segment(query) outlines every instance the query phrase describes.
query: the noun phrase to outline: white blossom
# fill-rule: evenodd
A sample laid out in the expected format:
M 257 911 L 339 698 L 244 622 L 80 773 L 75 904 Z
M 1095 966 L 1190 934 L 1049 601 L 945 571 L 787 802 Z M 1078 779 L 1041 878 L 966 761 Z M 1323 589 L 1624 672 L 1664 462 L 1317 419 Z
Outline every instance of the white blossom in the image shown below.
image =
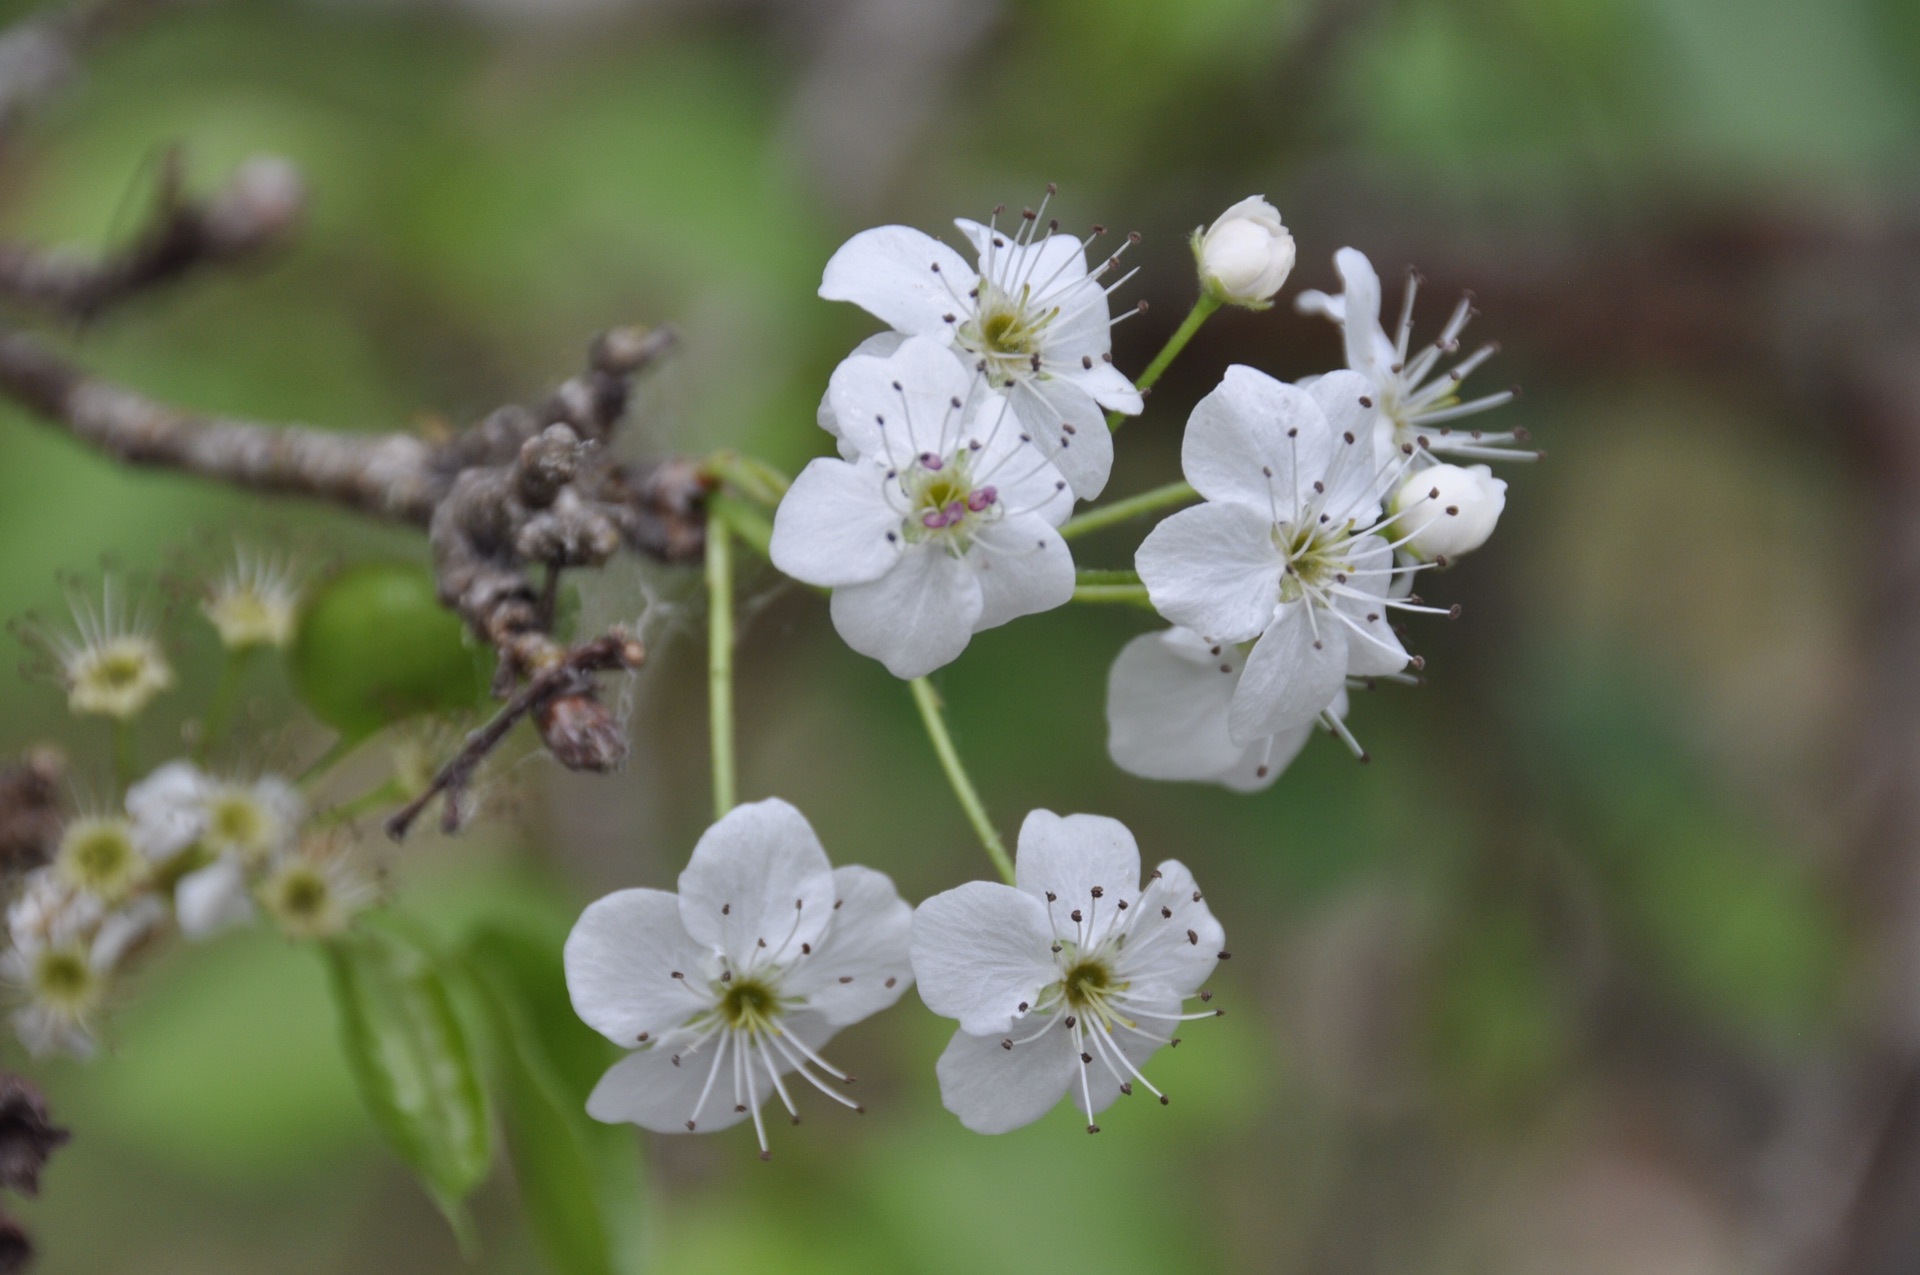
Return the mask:
M 76 890 L 50 868 L 30 874 L 7 914 L 9 948 L 0 959 L 0 975 L 25 995 L 25 1002 L 12 1016 L 17 1036 L 34 1056 L 63 1052 L 86 1058 L 94 1049 L 94 1020 L 103 1006 L 115 967 L 135 944 L 148 935 L 164 916 L 158 901 L 149 896 L 110 912 L 93 896 Z
M 855 354 L 838 368 L 828 391 L 844 437 L 852 441 L 855 459 L 818 458 L 802 471 L 776 511 L 770 553 L 775 566 L 799 580 L 832 589 L 831 614 L 838 632 L 854 650 L 881 660 L 898 678 L 919 677 L 957 658 L 974 633 L 1069 602 L 1075 584 L 1071 555 L 1055 528 L 1069 514 L 1073 501 L 1059 472 L 1022 439 L 1007 398 L 975 382 L 938 342 L 911 337 L 886 358 Z
M 987 226 L 962 218 L 955 223 L 976 250 L 978 270 L 947 245 L 915 229 L 893 224 L 861 232 L 841 247 L 827 263 L 819 293 L 824 299 L 854 302 L 905 336 L 924 336 L 955 347 L 964 362 L 1008 396 L 1021 427 L 1056 464 L 1079 499 L 1092 499 L 1105 487 L 1112 463 L 1112 442 L 1102 408 L 1135 415 L 1143 408 L 1141 394 L 1112 364 L 1108 291 L 1099 280 L 1119 263 L 1118 251 L 1090 273 L 1084 249 L 1093 242 L 1055 233 L 1056 222 L 1040 233 L 1042 209 L 1024 213 L 1020 230 L 1010 235 L 997 228 L 998 210 Z
M 1247 645 L 1211 641 L 1187 629 L 1177 627 L 1136 637 L 1123 648 L 1109 672 L 1107 704 L 1109 754 L 1120 768 L 1144 778 L 1218 783 L 1239 792 L 1257 792 L 1269 787 L 1302 749 L 1318 725 L 1346 736 L 1347 691 L 1344 684 L 1318 718 L 1248 742 L 1235 742 L 1228 725 L 1232 701 L 1246 663 Z
M 1243 746 L 1311 724 L 1330 708 L 1347 678 L 1395 674 L 1410 661 L 1388 617 L 1390 609 L 1434 610 L 1396 596 L 1395 580 L 1420 568 L 1396 567 L 1376 494 L 1386 485 L 1363 433 L 1370 410 L 1361 401 L 1368 388 L 1360 374 L 1343 370 L 1321 378 L 1305 391 L 1243 366 L 1233 366 L 1218 387 L 1196 406 L 1183 439 L 1182 469 L 1205 503 L 1175 513 L 1154 528 L 1136 554 L 1136 565 L 1155 608 L 1171 622 L 1205 636 L 1211 645 L 1252 643 L 1232 694 L 1228 720 L 1229 740 Z
M 1210 227 L 1193 231 L 1192 244 L 1203 287 L 1221 301 L 1253 309 L 1267 309 L 1292 270 L 1297 255 L 1293 236 L 1284 226 L 1277 210 L 1262 196 L 1245 198 L 1223 212 Z
M 298 610 L 299 590 L 290 564 L 237 547 L 235 561 L 213 585 L 201 608 L 216 629 L 224 647 L 233 652 L 263 647 L 284 648 L 292 641 Z
M 907 946 L 912 913 L 885 875 L 857 865 L 833 868 L 805 817 L 785 801 L 771 799 L 736 807 L 700 837 L 674 894 L 650 889 L 618 890 L 587 907 L 563 948 L 568 990 L 581 1019 L 632 1053 L 607 1071 L 587 1101 L 588 1114 L 608 1123 L 629 1122 L 657 1132 L 715 1131 L 752 1117 L 764 1159 L 769 1154 L 759 1107 L 772 1092 L 799 1121 L 784 1077 L 795 1072 L 838 1103 L 861 1110 L 833 1084 L 852 1080 L 818 1053 L 835 1031 L 893 1005 L 912 980 Z
M 327 836 L 311 836 L 272 860 L 256 890 L 259 903 L 286 936 L 297 939 L 325 938 L 340 932 L 377 896 L 374 885 L 343 843 Z
M 126 899 L 146 878 L 152 861 L 143 853 L 140 835 L 132 821 L 115 816 L 82 815 L 67 822 L 51 863 L 56 873 L 73 888 L 83 890 L 110 904 Z
M 980 1133 L 1002 1133 L 1037 1120 L 1070 1093 L 1095 1133 L 1094 1117 L 1137 1083 L 1167 1102 L 1140 1069 L 1185 1018 L 1212 1017 L 1216 1011 L 1186 1014 L 1182 1008 L 1225 955 L 1223 930 L 1205 905 L 1189 871 L 1177 861 L 1163 861 L 1142 886 L 1139 851 L 1127 827 L 1110 818 L 1035 810 L 1019 832 L 1015 887 L 977 880 L 933 897 L 915 911 L 912 930 L 913 965 L 923 999 L 934 1012 L 958 1020 L 959 1028 L 936 1066 L 944 1103 L 966 1127 Z
M 156 696 L 174 686 L 175 674 L 147 620 L 119 596 L 113 578 L 105 580 L 99 607 L 77 596 L 70 597 L 72 631 L 39 626 L 32 635 L 53 660 L 71 712 L 82 715 L 107 716 L 123 722 L 136 718 Z
M 1505 404 L 1518 395 L 1513 388 L 1463 402 L 1458 393 L 1465 377 L 1499 350 L 1489 343 L 1442 373 L 1437 370 L 1440 359 L 1458 352 L 1460 334 L 1472 316 L 1471 295 L 1463 296 L 1437 340 L 1415 353 L 1410 348 L 1414 302 L 1419 278 L 1410 271 L 1396 335 L 1390 339 L 1380 320 L 1382 292 L 1379 278 L 1366 256 L 1354 248 L 1341 248 L 1334 259 L 1345 290 L 1334 297 L 1313 289 L 1299 294 L 1295 305 L 1302 313 L 1323 315 L 1342 328 L 1348 368 L 1368 379 L 1368 398 L 1375 413 L 1372 434 L 1383 455 L 1396 451 L 1412 458 L 1415 467 L 1430 463 L 1433 456 L 1493 460 L 1535 460 L 1539 454 L 1517 446 L 1528 439 L 1523 430 L 1494 433 L 1474 429 L 1458 432 L 1452 423 Z
M 1405 551 L 1418 559 L 1444 562 L 1481 547 L 1491 535 L 1505 506 L 1506 482 L 1493 477 L 1487 465 L 1460 466 L 1436 464 L 1414 471 L 1401 485 L 1391 501 L 1393 509 L 1408 530 Z
M 274 774 L 247 781 L 210 777 L 188 762 L 176 760 L 161 767 L 129 789 L 126 803 L 129 814 L 158 847 L 171 847 L 173 855 L 196 849 L 207 861 L 180 877 L 174 889 L 175 914 L 183 934 L 199 939 L 250 919 L 254 913 L 248 882 L 270 859 L 293 845 L 305 815 L 305 805 L 294 785 Z

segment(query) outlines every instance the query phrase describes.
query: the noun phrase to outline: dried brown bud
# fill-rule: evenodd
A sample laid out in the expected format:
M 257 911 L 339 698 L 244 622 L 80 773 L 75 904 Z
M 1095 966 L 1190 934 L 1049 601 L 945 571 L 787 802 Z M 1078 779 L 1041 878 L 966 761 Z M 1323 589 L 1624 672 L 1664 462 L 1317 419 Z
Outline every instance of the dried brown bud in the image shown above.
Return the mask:
M 0 1186 L 31 1196 L 38 1194 L 40 1173 L 51 1153 L 70 1139 L 70 1132 L 52 1124 L 45 1099 L 35 1085 L 11 1073 L 0 1073 Z M 9 1269 L 0 1261 L 0 1272 Z
M 66 771 L 65 759 L 56 749 L 40 748 L 31 751 L 18 763 L 0 770 L 0 869 L 17 872 L 49 861 L 63 829 L 60 794 Z
M 629 748 L 624 733 L 609 709 L 589 690 L 552 697 L 536 709 L 536 721 L 543 740 L 556 759 L 569 769 L 602 772 L 612 770 L 624 761 Z
M 10 1217 L 0 1213 L 0 1275 L 14 1275 L 27 1270 L 33 1263 L 35 1251 L 29 1238 L 21 1226 Z

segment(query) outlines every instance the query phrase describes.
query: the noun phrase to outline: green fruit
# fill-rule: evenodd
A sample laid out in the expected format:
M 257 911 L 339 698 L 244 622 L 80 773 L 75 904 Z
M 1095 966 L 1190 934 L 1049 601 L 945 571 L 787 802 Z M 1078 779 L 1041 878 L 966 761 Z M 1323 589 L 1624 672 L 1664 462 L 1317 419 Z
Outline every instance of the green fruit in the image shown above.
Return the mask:
M 489 661 L 485 651 L 466 641 L 463 624 L 439 603 L 430 574 L 421 567 L 377 561 L 346 568 L 318 589 L 305 607 L 291 651 L 290 668 L 296 695 L 318 718 L 350 738 L 362 738 L 387 725 L 415 715 L 467 710 L 481 703 L 487 695 Z

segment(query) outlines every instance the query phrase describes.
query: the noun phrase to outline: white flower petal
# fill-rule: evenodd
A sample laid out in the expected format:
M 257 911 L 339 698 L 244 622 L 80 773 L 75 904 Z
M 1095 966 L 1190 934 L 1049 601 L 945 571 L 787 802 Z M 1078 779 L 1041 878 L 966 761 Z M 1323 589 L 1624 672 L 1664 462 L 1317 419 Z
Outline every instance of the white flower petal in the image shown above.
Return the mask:
M 811 460 L 793 483 L 776 510 L 769 553 L 773 564 L 786 574 L 807 583 L 829 587 L 872 581 L 890 570 L 902 552 L 901 514 L 887 503 L 883 489 L 885 471 L 866 459 L 855 463 L 829 458 Z
M 981 588 L 982 610 L 973 627 L 977 633 L 1019 617 L 1054 609 L 1071 601 L 1075 585 L 1075 569 L 1068 546 L 1053 527 L 1034 514 L 1024 514 L 982 526 L 976 536 L 978 544 L 968 555 Z
M 253 914 L 253 905 L 247 891 L 243 865 L 236 856 L 223 856 L 211 864 L 186 875 L 175 885 L 174 898 L 177 920 L 182 932 L 189 938 L 200 939 L 249 920 Z
M 1317 722 L 1309 722 L 1249 743 L 1236 763 L 1209 777 L 1236 792 L 1251 793 L 1263 791 L 1272 785 L 1304 748 L 1317 729 Z M 1337 702 L 1340 716 L 1344 717 L 1344 693 L 1343 689 Z
M 953 328 L 943 317 L 961 310 L 962 300 L 975 285 L 976 274 L 951 247 L 910 227 L 892 225 L 859 232 L 836 252 L 825 268 L 818 295 L 828 300 L 852 301 L 900 332 L 948 339 Z
M 1016 859 L 1016 885 L 1032 897 L 1044 901 L 1050 892 L 1059 899 L 1053 906 L 1062 923 L 1073 908 L 1090 909 L 1094 927 L 1087 936 L 1086 946 L 1095 945 L 1121 914 L 1112 901 L 1132 898 L 1140 884 L 1140 859 L 1136 840 L 1123 823 L 1109 817 L 1086 814 L 1061 816 L 1041 808 L 1030 812 L 1020 829 Z M 1091 890 L 1101 889 L 1103 897 L 1096 907 Z
M 632 1049 L 644 1034 L 657 1037 L 680 1025 L 711 1002 L 705 986 L 707 953 L 686 934 L 675 895 L 653 889 L 627 889 L 610 894 L 589 905 L 574 925 L 564 945 L 563 960 L 568 991 L 578 1017 L 617 1044 Z
M 1177 860 L 1161 862 L 1132 910 L 1133 919 L 1118 967 L 1119 976 L 1147 994 L 1149 987 L 1178 1002 L 1194 995 L 1212 972 L 1225 942 L 1224 930 L 1205 904 L 1189 870 Z
M 961 430 L 962 414 L 952 404 L 969 402 L 974 376 L 956 353 L 932 338 L 909 337 L 884 358 L 856 353 L 841 362 L 830 378 L 827 398 L 841 437 L 863 455 L 886 458 L 889 464 L 904 466 L 923 451 L 944 455 Z
M 832 923 L 822 943 L 809 955 L 787 954 L 782 960 L 792 970 L 781 983 L 781 994 L 804 997 L 808 1008 L 836 1027 L 850 1025 L 894 1004 L 912 981 L 910 946 L 913 912 L 886 875 L 860 865 L 836 867 L 833 874 L 838 900 Z
M 824 391 L 816 413 L 816 420 L 820 427 L 835 438 L 841 457 L 847 460 L 857 459 L 860 449 L 842 434 L 837 414 L 833 411 L 831 381 L 828 389 Z M 848 357 L 872 357 L 885 358 L 892 355 L 908 337 L 898 331 L 886 331 L 869 336 L 856 346 Z
M 985 1134 L 1003 1133 L 1034 1122 L 1051 1110 L 1077 1081 L 1078 1060 L 1069 1031 L 1056 1027 L 1034 1040 L 1005 1047 L 1008 1035 L 979 1036 L 957 1031 L 935 1066 L 944 1106 L 970 1131 Z
M 1344 687 L 1349 655 L 1346 627 L 1330 615 L 1310 616 L 1311 603 L 1297 602 L 1282 607 L 1249 656 L 1229 713 L 1229 728 L 1233 739 L 1248 742 L 1314 721 Z
M 1349 368 L 1366 376 L 1377 384 L 1385 379 L 1395 354 L 1380 325 L 1381 287 L 1378 276 L 1367 257 L 1356 249 L 1344 247 L 1335 253 L 1335 264 L 1344 286 L 1342 327 Z
M 679 881 L 679 919 L 695 943 L 726 954 L 736 967 L 747 964 L 760 950 L 761 939 L 778 953 L 799 952 L 801 944 L 817 944 L 831 924 L 836 893 L 832 867 L 813 829 L 797 809 L 777 797 L 737 806 L 702 834 Z
M 1379 518 L 1381 502 L 1392 477 L 1403 471 L 1388 457 L 1384 465 L 1375 444 L 1378 420 L 1382 417 L 1375 388 L 1362 374 L 1342 369 L 1320 376 L 1306 390 L 1326 416 L 1333 456 L 1321 478 L 1327 490 L 1319 501 L 1319 508 L 1336 526 L 1350 521 L 1364 528 Z
M 907 548 L 893 569 L 873 582 L 835 589 L 829 608 L 837 631 L 853 650 L 880 660 L 898 678 L 909 679 L 925 675 L 951 662 L 965 649 L 983 608 L 983 594 L 974 569 L 937 545 L 923 544 Z
M 136 838 L 144 853 L 154 860 L 166 860 L 189 846 L 200 836 L 205 820 L 204 798 L 212 782 L 188 761 L 178 760 L 165 764 L 129 788 L 124 802 L 128 813 L 136 825 Z
M 999 386 L 1009 395 L 1022 430 L 1061 473 L 1078 499 L 1089 500 L 1097 497 L 1109 479 L 1113 456 L 1113 441 L 1101 409 L 1085 388 L 1071 380 L 1043 376 L 1019 378 L 1012 387 Z
M 1093 398 L 1101 407 L 1128 415 L 1138 415 L 1144 408 L 1144 397 L 1129 378 L 1109 362 L 1095 356 L 1090 368 L 1070 359 L 1053 374 L 1077 386 Z
M 1136 567 L 1156 610 L 1173 623 L 1218 640 L 1241 642 L 1261 633 L 1273 617 L 1285 562 L 1273 540 L 1273 524 L 1268 516 L 1240 503 L 1216 502 L 1179 510 L 1157 525 L 1136 552 Z
M 1108 750 L 1115 763 L 1128 772 L 1152 779 L 1197 781 L 1218 778 L 1240 765 L 1247 751 L 1228 736 L 1227 717 L 1241 662 L 1237 649 L 1227 644 L 1216 657 L 1201 635 L 1179 628 L 1134 637 L 1115 660 L 1107 682 Z
M 1182 441 L 1182 468 L 1187 479 L 1207 500 L 1239 503 L 1269 515 L 1270 520 L 1291 521 L 1313 496 L 1312 483 L 1324 477 L 1332 454 L 1333 438 L 1320 407 L 1311 394 L 1244 365 L 1232 365 L 1216 388 L 1195 406 Z
M 937 1014 L 959 1020 L 963 1032 L 990 1034 L 1006 1032 L 1024 1013 L 1019 1006 L 1036 1004 L 1040 990 L 1060 977 L 1050 951 L 1055 935 L 1043 905 L 1024 891 L 994 882 L 973 881 L 925 900 L 915 911 L 911 939 L 912 964 L 922 1000 Z

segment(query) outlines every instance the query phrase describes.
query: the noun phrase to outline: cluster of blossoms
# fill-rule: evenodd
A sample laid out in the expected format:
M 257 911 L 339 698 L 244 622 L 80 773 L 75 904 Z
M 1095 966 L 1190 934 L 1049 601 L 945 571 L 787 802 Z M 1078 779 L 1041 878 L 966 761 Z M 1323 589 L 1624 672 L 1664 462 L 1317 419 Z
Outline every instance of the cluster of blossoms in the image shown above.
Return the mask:
M 263 909 L 290 938 L 319 938 L 338 932 L 374 892 L 341 843 L 308 824 L 307 807 L 293 786 L 277 775 L 244 780 L 212 777 L 183 759 L 162 766 L 130 787 L 121 810 L 68 820 L 51 862 L 28 873 L 7 913 L 7 973 L 26 1001 L 13 1018 L 17 1032 L 31 1052 L 88 1054 L 114 976 L 128 956 L 171 924 L 188 939 L 200 939 L 252 919 Z
M 1146 876 L 1130 831 L 1108 817 L 1032 812 L 1009 864 L 963 777 L 954 783 L 1006 880 L 963 884 L 909 909 L 886 877 L 862 867 L 833 868 L 802 815 L 779 799 L 732 808 L 699 840 L 676 894 L 626 889 L 588 907 L 566 945 L 567 981 L 579 1015 L 631 1054 L 606 1074 L 587 1106 L 593 1116 L 667 1132 L 715 1130 L 751 1118 L 766 1156 L 762 1105 L 773 1096 L 799 1121 L 787 1080 L 795 1075 L 846 1106 L 849 1076 L 820 1055 L 835 1031 L 892 1005 L 911 981 L 928 1007 L 959 1025 L 936 1070 L 944 1103 L 971 1130 L 997 1134 L 1032 1122 L 1069 1096 L 1088 1122 L 1137 1085 L 1161 1098 L 1141 1067 L 1185 1020 L 1219 1013 L 1184 1009 L 1225 953 L 1224 934 L 1185 865 L 1167 860 Z M 1068 545 L 1074 502 L 1098 497 L 1113 465 L 1113 431 L 1204 318 L 1222 305 L 1269 309 L 1294 265 L 1295 245 L 1274 208 L 1256 196 L 1193 235 L 1202 301 L 1138 386 L 1113 366 L 1109 296 L 1121 253 L 1089 263 L 1090 245 L 1028 209 L 1015 230 L 960 219 L 974 262 L 920 231 L 893 225 L 856 234 L 826 265 L 820 296 L 857 303 L 892 329 L 864 341 L 832 374 L 817 416 L 838 454 L 810 461 L 778 502 L 767 544 L 772 563 L 796 579 L 831 591 L 831 620 L 846 643 L 915 687 L 949 775 L 959 769 L 924 677 L 960 657 L 974 633 L 1074 601 L 1080 583 Z M 1456 433 L 1451 423 L 1508 401 L 1510 392 L 1462 402 L 1457 389 L 1492 347 L 1441 370 L 1471 312 L 1464 300 L 1433 344 L 1412 349 L 1413 281 L 1392 338 L 1380 325 L 1380 282 L 1364 255 L 1346 248 L 1336 256 L 1343 294 L 1303 293 L 1298 306 L 1342 327 L 1348 367 L 1294 384 L 1236 365 L 1193 410 L 1181 442 L 1184 480 L 1138 510 L 1183 505 L 1144 537 L 1132 573 L 1100 573 L 1099 584 L 1149 605 L 1174 627 L 1128 642 L 1111 669 L 1108 706 L 1110 755 L 1135 775 L 1264 789 L 1322 726 L 1364 755 L 1345 724 L 1348 689 L 1421 668 L 1390 616 L 1450 612 L 1413 594 L 1415 577 L 1481 546 L 1499 521 L 1506 486 L 1480 461 L 1523 457 L 1520 434 Z
M 291 938 L 320 938 L 336 933 L 373 897 L 373 886 L 336 833 L 314 819 L 295 785 L 278 775 L 212 775 L 190 760 L 176 758 L 128 785 L 116 806 L 67 819 L 50 861 L 22 876 L 6 912 L 7 950 L 0 961 L 23 1003 L 14 1016 L 15 1030 L 32 1053 L 90 1054 L 113 981 L 130 957 L 170 928 L 195 941 L 254 919 L 262 910 Z M 122 601 L 110 579 L 99 607 L 75 602 L 73 632 L 45 630 L 37 634 L 51 656 L 73 713 L 110 718 L 122 730 L 177 680 L 150 621 Z M 288 645 L 298 596 L 286 568 L 244 553 L 203 599 L 202 610 L 230 653 Z

